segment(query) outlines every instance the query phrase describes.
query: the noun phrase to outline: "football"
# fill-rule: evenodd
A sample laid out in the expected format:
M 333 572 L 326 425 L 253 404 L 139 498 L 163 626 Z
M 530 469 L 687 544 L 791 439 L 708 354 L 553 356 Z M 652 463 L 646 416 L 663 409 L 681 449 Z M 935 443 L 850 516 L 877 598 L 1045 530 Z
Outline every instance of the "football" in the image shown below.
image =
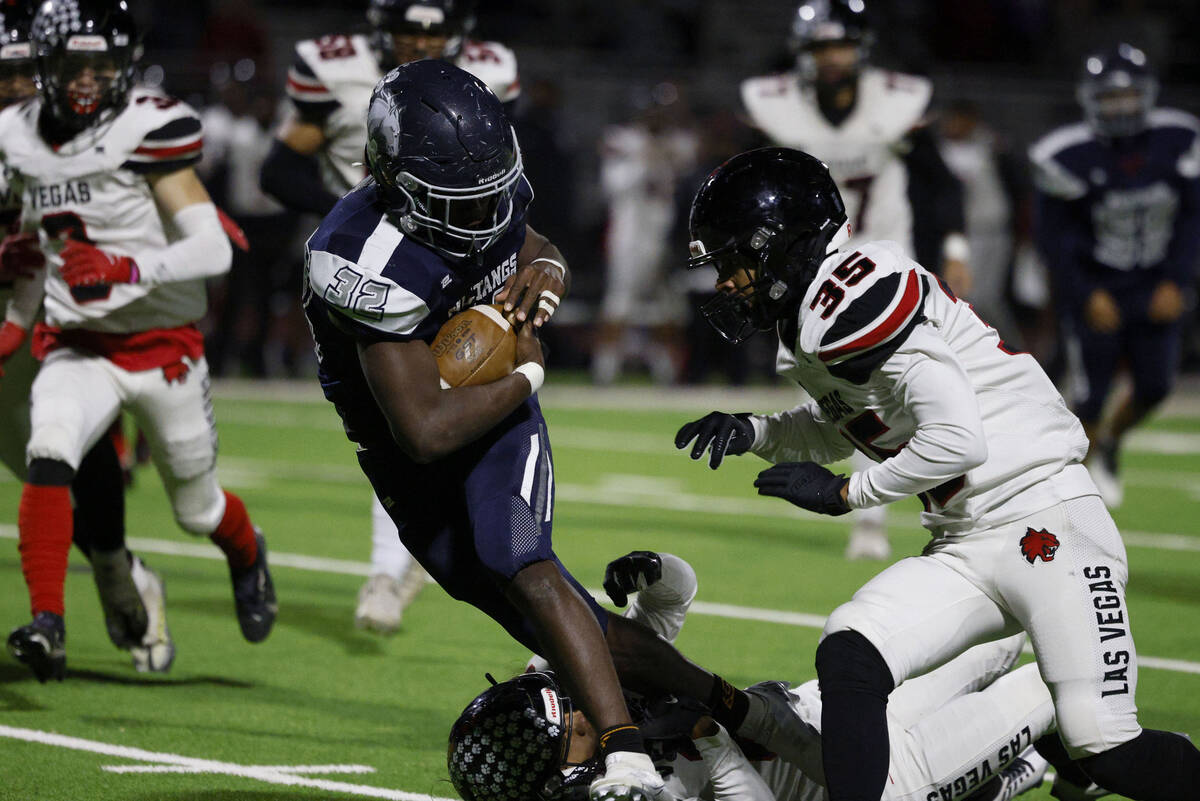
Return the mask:
M 514 328 L 503 315 L 500 304 L 473 306 L 452 317 L 442 326 L 431 345 L 431 349 L 436 360 L 443 388 L 480 385 L 494 381 L 509 375 L 515 367 L 516 349 L 516 336 Z

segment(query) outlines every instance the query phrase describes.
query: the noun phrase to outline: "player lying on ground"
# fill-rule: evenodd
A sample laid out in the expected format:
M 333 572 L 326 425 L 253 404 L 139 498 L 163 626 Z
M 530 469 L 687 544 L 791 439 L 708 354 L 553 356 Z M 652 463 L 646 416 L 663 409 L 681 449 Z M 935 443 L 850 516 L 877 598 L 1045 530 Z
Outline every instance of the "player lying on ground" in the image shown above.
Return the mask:
M 1006 800 L 1040 784 L 1047 763 L 1028 747 L 1053 727 L 1053 708 L 1049 693 L 1032 664 L 1011 671 L 1025 637 L 1017 636 L 978 646 L 925 676 L 907 681 L 896 691 L 888 711 L 888 725 L 893 735 L 888 784 L 882 798 L 891 801 Z M 583 712 L 574 708 L 542 661 L 535 659 L 526 674 L 487 690 L 469 705 L 452 729 L 447 763 L 454 786 L 466 801 L 501 801 L 514 791 L 522 798 L 567 799 L 596 767 L 596 734 Z M 764 682 L 758 688 L 784 700 L 803 725 L 803 737 L 784 743 L 778 755 L 756 743 L 731 736 L 692 698 L 648 695 L 631 702 L 669 792 L 678 799 L 702 798 L 724 801 L 823 801 L 826 797 L 821 766 L 820 692 L 814 679 L 792 689 L 784 682 Z M 627 592 L 638 590 L 624 615 L 674 642 L 697 590 L 695 574 L 684 560 L 672 555 L 637 550 L 609 564 L 604 585 L 617 605 L 624 605 Z M 516 730 L 495 728 L 516 710 L 520 715 Z M 538 742 L 537 754 L 525 752 L 526 737 Z
M 1011 352 L 992 330 L 929 273 L 888 242 L 865 243 L 845 253 L 847 218 L 837 189 L 822 162 L 800 151 L 767 147 L 735 156 L 709 176 L 692 203 L 690 267 L 715 267 L 718 296 L 702 310 L 717 330 L 738 341 L 761 329 L 779 331 L 778 371 L 796 381 L 814 400 L 770 417 L 713 413 L 680 429 L 675 444 L 698 459 L 708 450 L 714 468 L 726 453 L 753 452 L 776 464 L 757 476 L 758 492 L 828 516 L 920 495 L 927 508 L 921 520 L 934 536 L 920 556 L 899 561 L 874 578 L 829 617 L 815 660 L 822 690 L 823 768 L 832 801 L 878 801 L 888 777 L 887 696 L 903 681 L 946 662 L 972 645 L 1028 631 L 1043 679 L 1053 695 L 1060 738 L 1086 775 L 1101 786 L 1139 800 L 1186 801 L 1200 788 L 1200 753 L 1184 736 L 1139 727 L 1135 701 L 1138 664 L 1124 599 L 1128 570 L 1122 539 L 1081 462 L 1088 449 L 1084 430 L 1032 356 Z M 821 466 L 846 458 L 856 446 L 879 463 L 846 479 Z
M 123 408 L 131 411 L 147 436 L 177 522 L 190 533 L 209 537 L 224 553 L 229 566 L 238 621 L 244 638 L 255 643 L 268 636 L 277 613 L 264 542 L 237 495 L 222 490 L 216 478 L 216 440 L 202 337 L 195 325 L 206 305 L 204 279 L 229 270 L 231 248 L 216 211 L 193 169 L 201 154 L 203 131 L 193 110 L 172 97 L 133 86 L 134 56 L 140 48 L 133 17 L 121 0 L 45 0 L 31 24 L 41 96 L 0 113 L 0 135 L 6 163 L 20 174 L 25 189 L 21 223 L 27 232 L 37 231 L 46 260 L 44 282 L 29 282 L 13 301 L 32 319 L 44 295 L 46 320 L 34 329 L 34 355 L 45 361 L 32 386 L 27 480 L 22 492 L 19 523 L 22 568 L 30 594 L 33 621 L 12 631 L 7 647 L 41 679 L 65 676 L 64 581 L 73 528 L 70 486 L 86 451 L 106 433 Z

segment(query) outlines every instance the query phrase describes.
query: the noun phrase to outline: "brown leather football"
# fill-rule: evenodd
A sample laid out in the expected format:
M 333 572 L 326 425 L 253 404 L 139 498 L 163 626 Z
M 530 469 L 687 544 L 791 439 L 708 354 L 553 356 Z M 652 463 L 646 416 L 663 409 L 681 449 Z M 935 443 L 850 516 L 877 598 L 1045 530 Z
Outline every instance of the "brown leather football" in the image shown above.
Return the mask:
M 479 385 L 492 382 L 510 374 L 515 367 L 516 349 L 516 334 L 511 324 L 504 317 L 499 304 L 473 306 L 452 317 L 442 326 L 431 345 L 444 388 Z

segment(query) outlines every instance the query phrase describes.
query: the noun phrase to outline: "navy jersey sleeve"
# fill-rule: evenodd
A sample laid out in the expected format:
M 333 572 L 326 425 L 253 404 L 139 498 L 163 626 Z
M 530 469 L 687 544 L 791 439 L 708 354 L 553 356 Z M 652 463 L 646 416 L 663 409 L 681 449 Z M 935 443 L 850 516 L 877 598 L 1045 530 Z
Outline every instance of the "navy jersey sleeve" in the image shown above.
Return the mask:
M 332 322 L 342 331 L 360 340 L 377 341 L 431 340 L 446 316 L 432 313 L 444 306 L 442 279 L 446 272 L 431 252 L 406 238 L 375 205 L 373 188 L 368 184 L 353 191 L 339 202 L 312 236 L 306 246 L 306 290 L 326 308 Z

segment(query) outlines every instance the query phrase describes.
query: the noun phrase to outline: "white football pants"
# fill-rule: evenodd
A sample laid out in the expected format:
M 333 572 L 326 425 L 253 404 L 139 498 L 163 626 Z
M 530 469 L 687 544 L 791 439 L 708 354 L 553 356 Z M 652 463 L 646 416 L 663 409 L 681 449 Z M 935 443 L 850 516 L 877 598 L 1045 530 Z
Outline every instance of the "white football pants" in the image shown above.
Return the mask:
M 827 619 L 825 635 L 845 629 L 859 631 L 880 651 L 897 684 L 945 663 L 968 647 L 1024 630 L 1029 633 L 1041 675 L 1053 695 L 1059 733 L 1073 758 L 1103 752 L 1140 734 L 1134 701 L 1138 667 L 1124 594 L 1128 575 L 1125 551 L 1118 531 L 1099 497 L 1090 495 L 1069 500 L 998 527 L 958 537 L 936 537 L 921 556 L 901 560 L 878 574 Z
M 61 348 L 49 354 L 33 382 L 31 398 L 31 432 L 27 448 L 27 459 L 44 458 L 62 461 L 77 469 L 84 454 L 103 436 L 123 408 L 130 411 L 150 444 L 152 459 L 167 491 L 177 523 L 191 534 L 206 536 L 215 531 L 225 512 L 225 498 L 215 476 L 217 441 L 206 359 L 183 360 L 190 369 L 184 377 L 168 383 L 162 369 L 128 372 L 100 356 L 72 348 Z

